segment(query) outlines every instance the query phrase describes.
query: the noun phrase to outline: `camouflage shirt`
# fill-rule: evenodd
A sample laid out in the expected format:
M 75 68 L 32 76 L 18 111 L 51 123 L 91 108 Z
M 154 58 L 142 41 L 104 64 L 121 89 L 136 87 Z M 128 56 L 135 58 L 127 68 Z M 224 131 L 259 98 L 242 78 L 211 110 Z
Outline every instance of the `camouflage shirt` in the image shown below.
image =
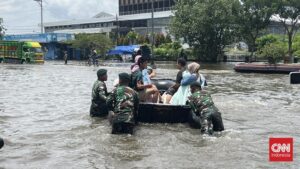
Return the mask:
M 194 93 L 189 98 L 189 105 L 191 106 L 193 113 L 200 117 L 201 127 L 201 131 L 204 132 L 211 132 L 213 131 L 212 120 L 212 116 L 215 112 L 219 112 L 219 110 L 215 106 L 211 96 L 208 92 L 204 91 L 198 91 Z
M 92 91 L 92 102 L 91 106 L 90 111 L 91 116 L 104 116 L 108 114 L 106 103 L 107 95 L 108 95 L 107 90 L 106 83 L 98 80 L 94 83 Z
M 205 109 L 210 108 L 212 106 L 214 106 L 214 103 L 212 99 L 210 94 L 208 92 L 204 91 L 198 91 L 194 93 L 193 92 L 192 96 L 189 97 L 189 101 L 192 108 L 195 112 L 199 112 L 199 113 Z
M 104 102 L 105 104 L 107 96 L 108 95 L 107 90 L 107 88 L 105 82 L 103 82 L 98 80 L 94 83 L 92 91 L 92 101 L 99 102 Z
M 134 124 L 137 113 L 139 101 L 137 93 L 132 89 L 130 87 L 124 86 L 118 86 L 117 88 L 112 91 L 107 100 L 107 102 L 108 110 L 114 112 L 114 117 L 113 115 L 112 123 L 122 123 L 120 122 L 126 123 L 130 123 Z

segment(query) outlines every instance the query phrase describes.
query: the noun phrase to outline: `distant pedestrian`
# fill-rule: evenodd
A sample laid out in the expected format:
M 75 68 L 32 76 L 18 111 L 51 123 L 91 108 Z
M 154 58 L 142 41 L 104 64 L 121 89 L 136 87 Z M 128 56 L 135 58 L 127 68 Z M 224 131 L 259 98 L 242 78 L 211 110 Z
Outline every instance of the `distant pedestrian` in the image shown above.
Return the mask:
M 68 56 L 67 51 L 64 51 L 64 57 L 63 57 L 65 64 L 67 64 L 68 58 Z
M 95 48 L 92 52 L 92 55 L 91 56 L 93 65 L 96 66 L 97 64 L 97 52 Z

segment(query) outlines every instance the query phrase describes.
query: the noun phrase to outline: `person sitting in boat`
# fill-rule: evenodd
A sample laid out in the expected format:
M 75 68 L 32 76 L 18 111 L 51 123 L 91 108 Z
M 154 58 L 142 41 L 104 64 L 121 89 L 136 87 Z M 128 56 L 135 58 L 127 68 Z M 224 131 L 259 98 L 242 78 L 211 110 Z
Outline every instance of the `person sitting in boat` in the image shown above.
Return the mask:
M 137 91 L 138 91 L 140 100 L 142 102 L 150 102 L 155 103 L 160 101 L 160 94 L 157 88 L 154 84 L 151 83 L 149 76 L 147 72 L 147 64 L 148 62 L 146 58 L 141 57 L 138 60 L 139 69 L 136 71 L 132 73 L 132 80 L 131 87 Z
M 177 91 L 171 99 L 170 102 L 170 104 L 175 105 L 185 105 L 188 98 L 191 94 L 190 89 L 190 84 L 195 81 L 197 81 L 199 75 L 200 66 L 198 63 L 194 62 L 189 64 L 187 70 L 184 71 L 182 75 L 182 81 L 180 82 L 181 84 Z M 184 82 L 183 84 L 181 83 Z M 194 77 L 196 78 L 193 78 Z
M 220 111 L 219 110 L 215 105 L 210 94 L 206 91 L 202 90 L 202 85 L 200 82 L 196 81 L 197 82 L 193 82 L 190 86 L 192 95 L 188 98 L 188 103 L 191 107 L 191 112 L 189 120 L 189 122 L 192 127 L 201 129 L 201 133 L 210 134 L 211 134 L 215 131 L 223 131 L 224 127 Z
M 105 69 L 100 69 L 97 71 L 97 75 L 98 79 L 95 82 L 93 86 L 92 93 L 92 102 L 90 108 L 90 115 L 93 117 L 103 117 L 107 115 L 108 113 L 106 102 L 107 97 L 108 95 L 107 88 L 105 82 L 106 80 L 107 82 L 107 70 Z
M 155 68 L 154 70 L 151 66 L 147 66 L 147 69 L 146 69 L 150 79 L 154 78 L 156 75 L 156 73 Z
M 188 68 L 188 72 L 186 76 L 183 77 L 181 81 L 181 85 L 189 85 L 194 82 L 196 81 L 200 82 L 202 89 L 206 86 L 207 86 L 207 82 L 205 76 L 204 78 L 203 74 L 199 73 L 200 67 L 201 66 L 197 63 L 193 62 L 194 63 L 189 64 Z
M 133 134 L 133 129 L 137 121 L 136 122 L 139 101 L 137 92 L 130 88 L 129 85 L 131 78 L 129 74 L 125 73 L 121 73 L 120 75 L 119 73 L 119 83 L 118 87 L 114 89 L 107 99 L 107 104 L 109 112 L 109 120 L 112 126 L 112 134 L 124 133 Z
M 147 69 L 150 79 L 154 78 L 156 75 L 156 64 L 155 66 L 153 59 L 151 62 L 151 65 L 149 65 L 148 64 Z
M 177 68 L 179 69 L 179 73 L 178 71 L 176 78 L 176 82 L 175 85 L 171 86 L 162 96 L 162 101 L 163 99 L 164 104 L 169 104 L 172 97 L 176 92 L 180 86 L 182 80 L 182 76 L 183 72 L 187 69 L 186 66 L 186 60 L 184 58 L 180 58 L 178 59 L 177 60 Z
M 131 73 L 132 73 L 136 72 L 139 68 L 138 61 L 142 56 L 141 53 L 142 55 L 141 50 L 138 50 L 134 58 L 134 62 L 135 61 L 133 65 L 132 64 L 130 70 L 131 68 Z

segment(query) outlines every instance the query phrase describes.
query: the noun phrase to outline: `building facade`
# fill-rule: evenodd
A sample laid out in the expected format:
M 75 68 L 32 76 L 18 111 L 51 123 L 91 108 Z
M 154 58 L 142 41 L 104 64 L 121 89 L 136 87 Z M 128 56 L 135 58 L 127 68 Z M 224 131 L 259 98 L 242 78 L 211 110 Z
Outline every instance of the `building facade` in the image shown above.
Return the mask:
M 102 12 L 98 14 L 94 17 L 89 19 L 75 20 L 71 20 L 55 22 L 44 23 L 44 28 L 46 33 L 104 33 L 117 32 L 120 34 L 125 34 L 132 30 L 144 35 L 152 32 L 152 8 L 153 6 L 154 15 L 153 24 L 155 33 L 167 33 L 170 21 L 173 14 L 171 10 L 175 4 L 175 0 L 119 0 L 119 15 L 113 15 Z
M 108 34 L 112 32 L 117 33 L 123 35 L 127 34 L 131 30 L 143 35 L 149 35 L 152 31 L 152 10 L 154 11 L 153 30 L 156 33 L 160 33 L 167 34 L 169 31 L 169 27 L 171 19 L 173 15 L 172 8 L 175 4 L 175 0 L 119 0 L 119 15 L 113 15 L 102 12 L 98 14 L 92 18 L 87 19 L 62 21 L 56 22 L 44 23 L 44 28 L 46 33 L 104 33 Z M 268 31 L 271 33 L 285 33 L 284 29 L 276 19 L 272 18 L 272 24 L 269 25 Z
M 171 10 L 172 6 L 176 5 L 175 4 L 175 0 L 119 0 L 119 14 L 120 16 L 124 15 L 128 15 L 144 13 L 151 13 L 152 11 L 152 6 L 154 12 L 169 11 Z

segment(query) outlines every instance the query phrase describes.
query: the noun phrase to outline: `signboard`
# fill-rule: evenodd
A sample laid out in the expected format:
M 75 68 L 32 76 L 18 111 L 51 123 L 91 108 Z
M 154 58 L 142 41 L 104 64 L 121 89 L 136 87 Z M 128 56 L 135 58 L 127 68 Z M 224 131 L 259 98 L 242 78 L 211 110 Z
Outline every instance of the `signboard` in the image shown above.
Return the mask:
M 75 38 L 76 37 L 72 34 L 62 33 L 46 33 L 44 34 L 32 34 L 14 35 L 8 35 L 4 36 L 4 40 L 13 41 L 35 41 L 43 43 L 57 42 L 61 42 L 65 41 L 74 40 Z

